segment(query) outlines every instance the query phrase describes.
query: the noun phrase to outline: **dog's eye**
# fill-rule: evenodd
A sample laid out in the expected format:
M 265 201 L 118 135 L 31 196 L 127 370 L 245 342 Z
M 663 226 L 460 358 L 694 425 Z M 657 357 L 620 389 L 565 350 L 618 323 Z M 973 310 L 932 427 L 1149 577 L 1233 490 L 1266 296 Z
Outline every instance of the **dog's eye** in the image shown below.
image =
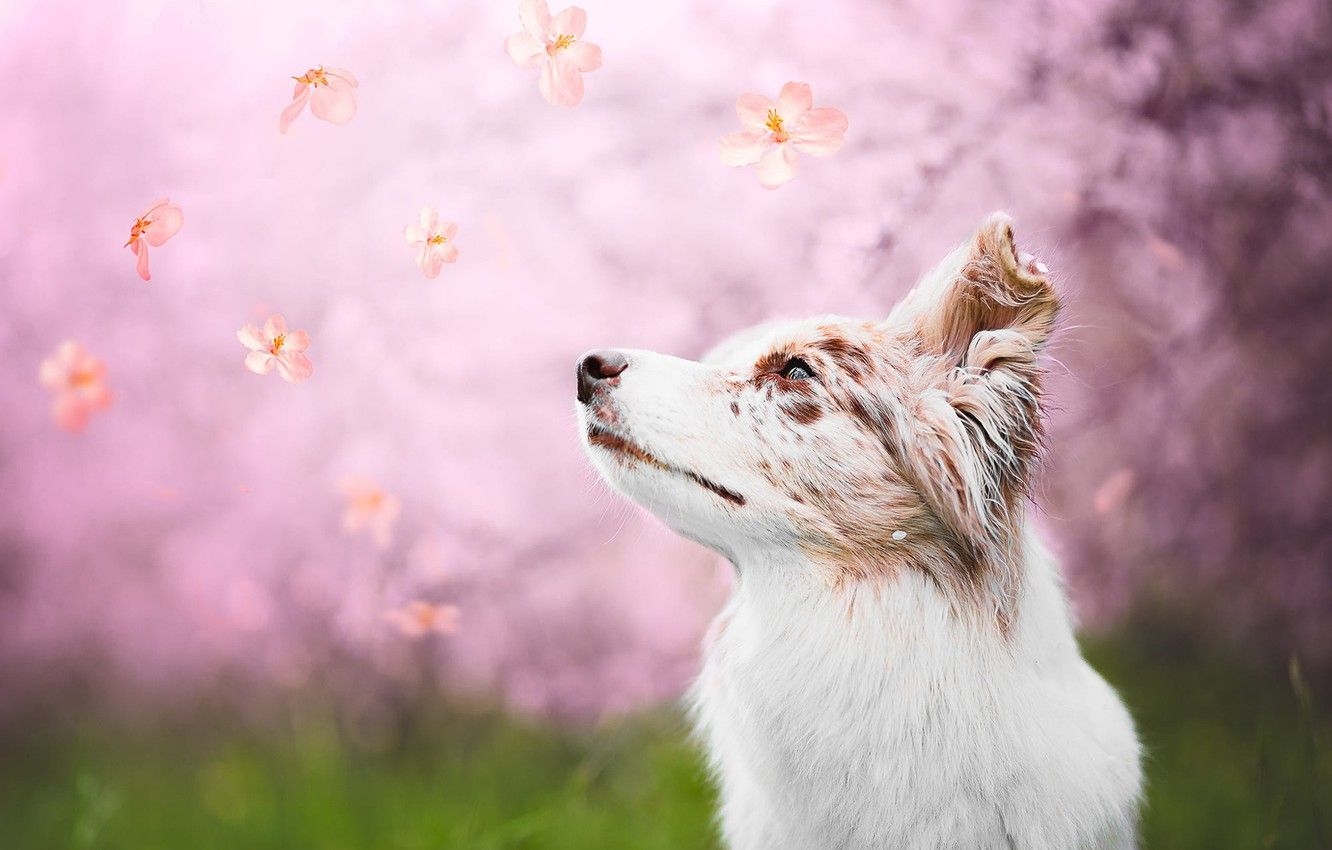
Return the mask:
M 792 358 L 785 365 L 781 373 L 781 377 L 787 380 L 797 381 L 806 380 L 813 378 L 813 372 L 810 366 L 804 360 L 797 358 Z

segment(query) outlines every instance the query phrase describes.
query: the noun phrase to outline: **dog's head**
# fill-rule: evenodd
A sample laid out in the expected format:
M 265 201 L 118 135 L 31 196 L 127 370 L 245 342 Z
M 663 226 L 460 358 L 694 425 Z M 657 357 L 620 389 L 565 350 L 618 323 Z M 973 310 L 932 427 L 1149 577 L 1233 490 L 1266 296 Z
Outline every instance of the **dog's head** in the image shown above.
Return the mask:
M 1015 586 L 1010 561 L 1019 536 L 1021 515 L 1041 442 L 1041 371 L 1036 358 L 1054 327 L 1058 304 L 1042 264 L 1016 250 L 1009 218 L 996 213 L 880 322 L 829 317 L 753 328 L 727 341 L 700 363 L 640 350 L 590 351 L 578 364 L 578 414 L 589 456 L 608 482 L 681 533 L 731 557 L 767 547 L 800 547 L 839 580 L 889 574 L 908 565 L 923 568 L 948 586 L 1011 596 Z

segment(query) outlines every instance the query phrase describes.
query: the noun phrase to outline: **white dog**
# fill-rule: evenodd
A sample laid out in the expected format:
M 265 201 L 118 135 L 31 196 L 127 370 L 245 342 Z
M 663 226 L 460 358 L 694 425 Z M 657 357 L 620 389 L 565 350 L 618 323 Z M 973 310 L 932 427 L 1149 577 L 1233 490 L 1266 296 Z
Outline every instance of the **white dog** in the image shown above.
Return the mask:
M 882 322 L 824 318 L 751 330 L 726 343 L 702 363 L 636 350 L 593 351 L 578 363 L 578 410 L 588 454 L 607 481 L 683 535 L 719 551 L 735 565 L 735 590 L 711 631 L 703 670 L 693 693 L 696 720 L 721 788 L 723 836 L 734 850 L 849 848 L 1069 849 L 1133 848 L 1141 783 L 1138 744 L 1130 716 L 1111 688 L 1084 661 L 1075 642 L 1057 567 L 1029 526 L 1027 494 L 1043 441 L 1040 351 L 1052 333 L 1059 305 L 1043 264 L 1016 251 L 1009 219 L 996 213 Z

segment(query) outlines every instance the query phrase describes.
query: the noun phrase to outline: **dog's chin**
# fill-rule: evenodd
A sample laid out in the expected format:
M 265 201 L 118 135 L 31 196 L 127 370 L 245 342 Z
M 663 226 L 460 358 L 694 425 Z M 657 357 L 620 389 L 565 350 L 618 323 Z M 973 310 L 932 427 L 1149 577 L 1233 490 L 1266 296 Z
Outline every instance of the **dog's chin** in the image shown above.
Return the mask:
M 583 424 L 585 445 L 592 460 L 606 480 L 627 496 L 655 513 L 697 498 L 700 494 L 720 500 L 733 507 L 742 507 L 747 503 L 744 496 L 692 470 L 669 463 L 642 443 L 590 417 L 584 417 Z

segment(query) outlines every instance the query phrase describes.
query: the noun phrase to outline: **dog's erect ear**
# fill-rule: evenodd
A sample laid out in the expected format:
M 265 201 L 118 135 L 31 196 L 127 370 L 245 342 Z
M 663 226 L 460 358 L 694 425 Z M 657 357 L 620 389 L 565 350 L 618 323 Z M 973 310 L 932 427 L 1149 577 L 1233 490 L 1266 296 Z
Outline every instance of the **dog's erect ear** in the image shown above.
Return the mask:
M 1000 212 L 990 216 L 969 243 L 956 250 L 901 303 L 886 323 L 911 342 L 920 356 L 921 374 L 927 384 L 909 418 L 917 448 L 918 479 L 944 520 L 973 555 L 979 570 L 989 563 L 1002 567 L 1018 533 L 1017 520 L 1042 443 L 1041 372 L 1037 357 L 1053 330 L 1059 306 L 1043 264 L 1017 250 L 1010 219 Z M 1011 576 L 997 575 L 1006 596 L 1012 593 Z
M 1003 213 L 994 213 L 986 220 L 970 242 L 958 248 L 914 289 L 893 313 L 889 323 L 910 322 L 924 351 L 946 357 L 953 365 L 985 369 L 1010 355 L 1034 354 L 1047 341 L 1054 327 L 1058 305 L 1044 266 L 1029 255 L 1020 254 L 1015 244 L 1011 219 Z

